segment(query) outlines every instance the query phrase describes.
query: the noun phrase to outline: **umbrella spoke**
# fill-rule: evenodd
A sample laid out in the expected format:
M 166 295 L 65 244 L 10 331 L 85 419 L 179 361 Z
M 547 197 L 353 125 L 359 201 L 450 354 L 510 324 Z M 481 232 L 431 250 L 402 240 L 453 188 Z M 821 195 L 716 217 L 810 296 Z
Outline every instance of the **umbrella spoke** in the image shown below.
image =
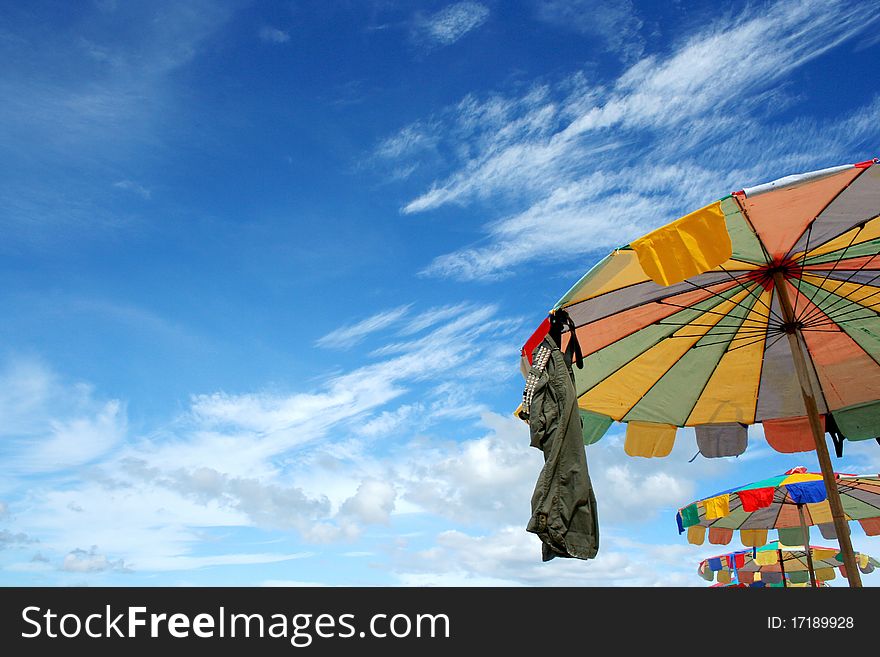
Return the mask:
M 800 267 L 802 273 L 809 250 L 809 245 L 814 222 L 811 222 L 808 228 L 804 252 Z M 800 295 L 800 285 L 803 277 L 803 273 L 800 274 L 802 275 L 798 277 L 797 290 L 798 293 L 795 299 L 793 312 L 797 317 L 797 306 Z
M 726 298 L 716 292 L 712 291 L 707 288 L 694 283 L 686 278 L 683 282 L 687 283 L 695 288 L 710 292 L 711 294 L 720 298 L 724 298 L 725 301 L 731 301 L 731 299 Z M 758 284 L 751 286 L 751 289 L 734 278 L 734 280 L 740 288 L 750 293 L 747 296 L 752 297 L 751 293 Z M 737 301 L 732 301 L 736 306 L 744 309 L 748 312 L 751 312 L 752 306 L 747 306 L 741 302 Z M 730 313 L 718 313 L 726 316 L 730 316 Z
M 821 290 L 844 257 L 866 225 L 863 222 L 854 233 L 848 245 L 841 251 L 840 255 L 834 263 L 832 267 L 828 270 L 823 280 L 817 286 Z M 818 292 L 812 297 L 807 299 L 816 306 L 802 317 L 798 318 L 798 321 L 804 322 L 808 321 L 810 316 L 815 313 L 821 303 L 825 301 L 833 292 L 828 290 L 826 295 L 821 302 L 816 303 L 815 298 L 819 296 L 820 292 Z M 845 282 L 841 282 L 835 290 L 839 289 Z M 864 269 L 864 266 L 858 269 Z
M 860 304 L 864 301 L 873 297 L 880 293 L 880 289 L 862 298 L 857 302 L 851 299 L 850 296 L 853 292 L 860 289 L 858 286 L 853 289 L 847 295 L 840 297 L 827 307 L 824 311 L 827 316 L 837 311 L 831 311 L 834 307 L 843 302 L 848 301 Z M 867 287 L 870 286 L 880 278 L 880 273 L 861 286 Z M 843 308 L 839 308 L 839 310 L 843 310 Z
M 841 323 L 849 321 L 854 321 L 858 319 L 871 319 L 876 317 L 877 313 L 872 310 L 875 308 L 880 308 L 880 300 L 867 306 L 861 305 L 857 302 L 851 300 L 851 303 L 858 306 L 857 308 L 852 308 L 844 311 L 842 308 L 840 312 L 829 315 L 827 312 L 825 318 L 818 318 L 822 321 L 829 321 L 832 323 Z M 865 317 L 852 318 L 848 320 L 841 320 L 839 319 L 860 311 L 874 312 L 873 314 Z
M 754 298 L 761 304 L 768 309 L 769 313 L 775 318 L 781 322 L 783 322 L 782 317 L 777 314 L 768 304 L 761 299 L 761 295 L 759 294 Z M 720 269 L 730 276 L 730 278 L 736 282 L 739 282 L 737 278 L 732 275 L 728 270 L 723 267 L 723 265 L 719 265 Z M 754 295 L 756 285 L 749 291 L 749 297 Z

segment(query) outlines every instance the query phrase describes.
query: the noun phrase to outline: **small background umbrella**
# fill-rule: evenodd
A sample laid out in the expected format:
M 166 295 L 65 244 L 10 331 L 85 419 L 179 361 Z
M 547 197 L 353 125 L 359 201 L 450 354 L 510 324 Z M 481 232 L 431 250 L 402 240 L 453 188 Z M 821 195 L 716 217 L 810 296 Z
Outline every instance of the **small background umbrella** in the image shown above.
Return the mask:
M 782 542 L 787 545 L 807 545 L 809 541 L 809 526 L 817 525 L 825 538 L 837 537 L 836 527 L 832 521 L 824 477 L 817 473 L 809 473 L 803 466 L 789 470 L 784 474 L 718 493 L 691 503 L 680 509 L 676 515 L 679 532 L 687 531 L 689 543 L 702 544 L 708 534 L 709 543 L 728 544 L 737 530 L 744 546 L 759 547 L 767 543 L 768 530 L 777 529 Z M 880 534 L 880 475 L 851 475 L 835 474 L 836 488 L 847 520 L 857 520 L 868 536 Z
M 767 585 L 805 585 L 811 583 L 815 586 L 836 579 L 836 569 L 844 571 L 843 558 L 839 550 L 833 547 L 811 546 L 807 549 L 801 546 L 787 546 L 776 540 L 761 547 L 737 551 L 705 559 L 698 565 L 698 575 L 708 581 L 716 580 L 720 584 L 752 584 L 758 580 Z M 871 573 L 880 563 L 876 559 L 865 554 L 855 553 L 856 561 L 862 573 Z
M 733 193 L 613 251 L 589 271 L 555 305 L 549 314 L 571 318 L 574 329 L 563 334 L 563 345 L 574 333 L 583 353 L 583 369 L 575 369 L 575 384 L 584 420 L 584 440 L 589 443 L 600 439 L 613 420 L 627 423 L 625 451 L 632 456 L 665 456 L 671 451 L 677 427 L 694 426 L 700 451 L 707 457 L 736 456 L 747 448 L 747 424 L 762 422 L 768 443 L 782 453 L 816 449 L 822 474 L 829 486 L 830 522 L 834 522 L 852 586 L 860 586 L 842 508 L 833 484 L 833 470 L 824 436 L 827 428 L 842 447 L 843 439 L 862 440 L 880 436 L 880 232 L 880 166 L 873 160 L 784 178 Z M 526 360 L 551 327 L 548 317 L 522 347 Z

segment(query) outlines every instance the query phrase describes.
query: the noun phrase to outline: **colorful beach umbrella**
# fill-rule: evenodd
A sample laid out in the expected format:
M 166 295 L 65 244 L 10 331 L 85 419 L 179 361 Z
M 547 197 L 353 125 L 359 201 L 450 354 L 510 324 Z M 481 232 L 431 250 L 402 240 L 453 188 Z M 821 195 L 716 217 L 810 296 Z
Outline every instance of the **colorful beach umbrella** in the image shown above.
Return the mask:
M 734 531 L 738 531 L 743 545 L 756 547 L 766 543 L 766 530 L 818 526 L 825 537 L 834 538 L 836 529 L 832 523 L 825 482 L 821 474 L 807 472 L 805 467 L 797 467 L 783 474 L 711 495 L 692 502 L 679 509 L 676 519 L 680 532 L 688 531 L 690 543 L 702 544 L 707 532 L 711 544 L 729 544 Z M 847 520 L 858 521 L 868 536 L 880 535 L 880 475 L 855 475 L 834 473 L 836 486 Z
M 582 369 L 575 369 L 575 384 L 583 417 L 585 443 L 598 441 L 613 420 L 627 423 L 626 453 L 644 457 L 665 456 L 671 451 L 677 427 L 694 426 L 700 452 L 709 457 L 737 455 L 747 448 L 746 425 L 762 422 L 767 442 L 781 452 L 816 450 L 823 475 L 830 484 L 833 472 L 824 435 L 829 430 L 840 448 L 844 441 L 880 437 L 880 168 L 874 160 L 789 177 L 735 192 L 613 251 L 584 275 L 551 309 L 550 316 L 570 317 L 584 357 Z M 845 557 L 851 552 L 844 515 L 833 489 L 828 500 Z M 526 361 L 550 328 L 548 317 L 522 347 Z M 859 586 L 858 574 L 852 566 L 850 584 Z M 573 332 L 565 330 L 563 348 Z
M 836 570 L 845 571 L 843 556 L 837 548 L 810 545 L 807 550 L 802 546 L 787 546 L 775 540 L 761 547 L 737 551 L 704 559 L 698 566 L 697 573 L 702 579 L 723 585 L 740 584 L 752 585 L 757 582 L 772 586 L 808 585 L 812 576 L 816 586 L 836 578 Z M 861 572 L 870 573 L 880 564 L 877 560 L 866 554 L 856 553 L 855 558 Z
M 729 544 L 735 532 L 739 532 L 741 543 L 745 546 L 760 547 L 767 543 L 768 530 L 777 530 L 786 545 L 808 545 L 809 535 L 808 527 L 816 525 L 825 538 L 834 538 L 839 536 L 834 524 L 825 482 L 821 474 L 807 472 L 805 467 L 797 467 L 783 474 L 722 492 L 697 500 L 682 507 L 675 516 L 679 532 L 687 532 L 689 542 L 700 545 L 707 539 L 713 544 Z M 847 521 L 857 520 L 867 535 L 880 535 L 880 475 L 850 475 L 834 473 L 836 488 Z

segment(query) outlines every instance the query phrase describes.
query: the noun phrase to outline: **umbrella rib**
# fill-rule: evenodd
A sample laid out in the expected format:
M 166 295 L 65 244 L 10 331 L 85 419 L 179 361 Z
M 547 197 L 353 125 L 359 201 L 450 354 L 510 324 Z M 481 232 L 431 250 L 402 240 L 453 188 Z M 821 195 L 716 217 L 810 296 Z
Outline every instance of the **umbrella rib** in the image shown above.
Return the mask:
M 841 251 L 840 255 L 826 274 L 824 279 L 816 286 L 819 291 L 807 300 L 814 304 L 815 308 L 806 313 L 801 317 L 796 317 L 796 320 L 803 322 L 808 321 L 809 317 L 813 315 L 819 307 L 819 304 L 825 301 L 833 292 L 827 291 L 826 296 L 818 304 L 814 301 L 819 295 L 825 282 L 827 282 L 830 277 L 844 257 L 849 248 L 852 246 L 856 238 L 864 228 L 864 222 L 855 233 L 847 246 Z M 836 290 L 845 283 L 841 282 Z M 801 272 L 801 277 L 804 275 Z
M 762 337 L 754 341 L 747 344 L 737 346 L 727 350 L 728 353 L 760 342 L 766 338 L 762 336 Z M 783 337 L 786 335 L 784 331 L 780 331 L 779 335 L 774 338 L 767 346 L 765 349 L 765 351 L 771 347 Z
M 873 306 L 853 309 L 845 313 L 841 313 L 835 317 L 829 318 L 819 318 L 804 327 L 804 329 L 809 329 L 817 327 L 841 325 L 852 323 L 858 321 L 876 319 L 878 312 L 872 309 L 878 306 Z M 865 311 L 872 314 L 861 316 L 850 317 L 848 316 L 860 311 Z
M 820 319 L 805 326 L 802 330 L 808 330 L 817 327 L 840 325 L 847 324 L 858 321 L 876 319 L 879 313 L 875 312 L 870 315 L 855 317 L 850 317 L 843 319 L 840 318 L 863 310 L 872 313 L 872 309 L 877 306 L 868 307 L 858 308 L 846 313 L 842 313 L 836 317 L 832 318 Z
M 761 299 L 761 295 L 759 294 L 754 298 L 766 308 L 767 308 L 770 313 L 776 319 L 783 323 L 782 316 L 777 315 L 769 305 Z M 720 269 L 726 273 L 731 279 L 738 283 L 740 282 L 722 265 L 719 265 Z M 754 296 L 755 286 L 749 292 L 749 296 Z
M 865 168 L 860 171 L 847 183 L 828 201 L 811 221 L 810 220 L 809 227 L 811 228 L 815 222 L 830 206 L 835 200 L 853 184 L 869 169 Z M 802 231 L 789 250 L 786 254 L 786 259 L 791 254 L 791 250 L 797 245 L 805 231 Z M 818 246 L 821 246 L 840 235 L 839 234 L 833 236 Z
M 856 287 L 844 296 L 840 297 L 828 306 L 823 312 L 827 315 L 832 314 L 832 308 L 844 301 L 849 301 L 853 303 L 860 303 L 875 296 L 880 293 L 880 289 L 864 297 L 857 302 L 851 299 L 850 296 L 860 287 Z M 878 274 L 865 283 L 860 284 L 863 286 L 869 286 L 880 278 L 880 274 Z M 843 282 L 848 282 L 856 273 L 860 272 L 864 268 L 860 268 L 859 270 L 854 271 L 850 278 Z M 843 308 L 838 309 L 843 311 Z
M 752 306 L 745 306 L 742 302 L 734 301 L 730 298 L 724 297 L 719 294 L 693 282 L 685 278 L 683 282 L 687 283 L 697 289 L 708 291 L 713 295 L 735 304 L 735 306 L 743 308 L 750 312 L 751 312 Z M 749 291 L 749 288 L 738 281 L 734 280 L 741 289 Z M 724 316 L 730 316 L 730 314 L 718 313 Z
M 877 295 L 880 291 L 878 290 L 857 301 L 850 298 L 852 294 L 863 287 L 868 286 L 880 278 L 880 273 L 865 283 L 856 286 L 845 295 L 841 296 L 833 301 L 826 309 L 822 309 L 818 305 L 810 312 L 805 314 L 801 321 L 807 323 L 815 318 L 817 314 L 823 313 L 827 316 L 831 316 L 833 308 L 846 301 L 859 304 L 867 299 Z M 829 292 L 823 302 L 832 294 L 834 294 L 845 284 L 851 281 L 855 275 L 867 268 L 868 264 L 880 254 L 879 252 L 873 256 L 860 267 L 852 272 L 845 280 L 841 281 L 835 289 Z M 844 310 L 845 306 L 837 309 Z
M 758 343 L 764 340 L 766 336 L 762 334 L 761 336 L 755 339 L 750 337 L 743 339 L 751 340 L 746 344 L 742 344 L 726 350 L 728 353 L 735 350 Z M 721 340 L 723 341 L 712 342 L 694 345 L 692 348 L 697 348 L 724 344 L 731 345 L 736 340 Z
M 694 308 L 694 306 L 686 306 L 672 303 L 665 300 L 659 299 L 655 302 L 662 304 L 682 309 L 689 310 L 699 310 Z M 723 317 L 727 317 L 731 316 L 730 313 L 722 313 L 717 311 L 709 310 L 703 310 L 702 313 L 707 314 L 719 315 Z M 757 320 L 751 320 L 747 319 L 743 321 L 759 321 Z M 721 296 L 720 294 L 715 296 Z M 727 298 L 721 297 L 727 300 Z
M 872 260 L 879 255 L 875 253 L 865 264 L 858 268 L 853 270 L 842 282 L 845 283 L 849 283 L 855 275 L 867 269 Z M 838 304 L 842 301 L 846 301 L 852 293 L 859 288 L 855 288 L 829 305 L 825 312 L 827 313 Z M 861 285 L 870 285 L 880 277 L 879 273 Z M 880 292 L 878 289 L 878 292 L 874 292 L 864 298 L 866 299 L 872 297 Z M 802 272 L 800 276 L 804 276 Z M 838 287 L 834 290 L 837 291 Z
M 713 328 L 718 327 L 726 329 L 734 329 L 734 333 L 743 329 L 733 326 L 727 326 L 723 325 L 719 322 L 718 324 L 684 323 L 675 323 L 657 322 L 658 325 L 667 326 L 675 326 L 683 328 L 688 327 L 704 327 Z M 764 331 L 768 327 L 764 326 L 745 327 L 745 331 Z M 675 337 L 674 335 L 669 337 Z
M 805 248 L 803 257 L 801 261 L 801 274 L 798 278 L 797 289 L 798 294 L 796 296 L 792 314 L 797 318 L 797 306 L 800 295 L 800 286 L 803 275 L 803 271 L 809 248 L 809 247 L 814 220 L 810 224 L 808 228 Z
M 838 333 L 843 333 L 842 329 L 835 329 L 813 328 L 803 328 L 801 332 L 815 332 Z
M 809 325 L 815 325 L 815 322 L 824 323 L 828 322 L 829 320 L 833 323 L 839 323 L 839 318 L 847 316 L 860 311 L 871 311 L 875 308 L 880 307 L 880 301 L 878 301 L 868 305 L 862 305 L 858 302 L 850 300 L 854 304 L 859 307 L 846 310 L 842 308 L 837 312 L 830 314 L 826 312 L 824 318 L 819 318 Z M 856 319 L 870 319 L 876 316 L 876 311 L 873 316 L 857 318 L 853 318 L 850 320 L 842 320 L 845 321 L 853 321 Z
M 760 246 L 765 257 L 765 264 L 770 265 L 774 260 L 770 255 L 767 249 L 750 218 L 748 213 L 744 205 L 737 194 L 732 194 L 732 197 L 735 201 L 747 223 L 751 229 L 755 238 Z
M 720 337 L 724 335 L 742 335 L 745 337 L 753 337 L 757 335 L 763 335 L 767 332 L 763 330 L 753 331 L 717 331 L 713 333 L 693 333 L 678 335 L 671 335 L 666 337 L 671 338 L 711 338 Z M 697 345 L 695 347 L 705 347 L 709 344 Z M 718 344 L 716 341 L 710 344 Z
M 867 217 L 858 222 L 852 223 L 850 227 L 828 238 L 823 242 L 813 245 L 813 249 L 814 251 L 826 245 L 844 235 L 850 231 L 855 229 L 864 224 L 870 223 L 880 218 L 880 215 L 877 214 Z M 821 254 L 817 254 L 808 258 L 809 259 L 814 261 L 835 252 L 838 249 L 833 249 Z M 807 264 L 807 267 L 816 266 L 815 262 Z M 860 244 L 865 244 L 873 240 L 870 239 Z

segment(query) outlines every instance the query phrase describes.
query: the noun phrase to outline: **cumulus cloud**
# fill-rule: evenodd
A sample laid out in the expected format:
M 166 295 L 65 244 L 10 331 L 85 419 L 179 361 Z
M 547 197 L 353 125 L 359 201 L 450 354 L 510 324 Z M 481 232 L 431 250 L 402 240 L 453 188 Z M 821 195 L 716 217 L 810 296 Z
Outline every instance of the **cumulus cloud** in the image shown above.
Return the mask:
M 126 473 L 137 481 L 173 490 L 188 498 L 204 504 L 208 502 L 246 514 L 254 525 L 267 527 L 296 528 L 306 531 L 312 522 L 328 515 L 330 511 L 329 501 L 325 498 L 310 498 L 300 488 L 254 478 L 234 477 L 211 468 L 201 467 L 189 470 L 185 469 L 168 470 L 149 466 L 145 461 L 128 457 L 120 464 Z
M 14 532 L 4 529 L 0 530 L 0 549 L 12 547 L 18 547 L 35 541 L 26 534 L 22 532 Z
M 658 553 L 654 564 L 645 564 L 640 551 L 646 548 L 626 541 L 604 546 L 601 558 L 590 561 L 558 559 L 545 563 L 540 562 L 540 542 L 534 535 L 526 533 L 519 527 L 503 527 L 494 532 L 476 535 L 454 530 L 442 532 L 436 538 L 434 546 L 423 551 L 396 555 L 395 575 L 401 585 L 418 586 L 650 586 L 654 585 L 677 586 L 700 586 L 700 579 L 690 574 L 692 569 L 682 565 L 682 561 L 661 560 Z
M 108 571 L 118 571 L 125 572 L 127 569 L 122 559 L 114 560 L 109 559 L 106 555 L 98 553 L 97 546 L 92 546 L 88 551 L 77 548 L 68 553 L 64 558 L 62 565 L 62 570 L 70 572 L 83 573 L 92 573 Z
M 365 524 L 388 524 L 390 516 L 395 506 L 396 492 L 394 486 L 389 482 L 370 479 L 361 483 L 356 494 L 345 501 L 340 510 L 340 516 L 350 516 Z
M 397 449 L 438 422 L 473 421 L 483 410 L 468 397 L 481 386 L 492 359 L 511 360 L 495 367 L 505 377 L 515 375 L 511 355 L 499 353 L 484 336 L 506 337 L 519 323 L 499 318 L 494 307 L 459 304 L 415 311 L 395 329 L 401 340 L 389 353 L 366 355 L 366 364 L 329 376 L 323 383 L 305 391 L 260 391 L 237 394 L 219 392 L 195 396 L 175 421 L 147 436 L 129 436 L 125 430 L 124 404 L 98 400 L 89 385 L 67 385 L 46 366 L 23 361 L 6 378 L 19 381 L 0 390 L 0 409 L 5 409 L 9 428 L 41 435 L 53 415 L 59 417 L 54 430 L 72 445 L 92 444 L 91 449 L 56 464 L 61 476 L 72 476 L 68 468 L 89 464 L 63 487 L 37 490 L 24 507 L 25 529 L 39 536 L 46 554 L 68 555 L 71 545 L 101 545 L 101 554 L 71 553 L 69 568 L 89 572 L 110 571 L 120 559 L 126 568 L 175 570 L 196 562 L 206 528 L 252 527 L 270 531 L 287 531 L 304 543 L 314 545 L 356 540 L 369 527 L 389 525 L 397 514 L 418 511 L 415 477 L 422 477 L 411 451 Z M 452 476 L 456 467 L 462 466 L 464 474 L 481 477 L 471 485 L 486 488 L 494 465 L 475 463 L 493 452 L 475 444 L 466 458 L 457 457 L 451 446 L 437 452 L 445 461 L 441 467 Z M 383 457 L 370 448 L 378 439 L 390 447 Z M 121 429 L 108 444 L 99 441 L 113 426 Z M 83 408 L 92 410 L 91 423 L 79 422 Z M 435 479 L 446 492 L 455 484 Z M 425 392 L 418 401 L 409 395 L 417 389 Z M 29 444 L 30 461 L 40 451 Z M 431 449 L 419 451 L 422 457 L 432 457 Z

